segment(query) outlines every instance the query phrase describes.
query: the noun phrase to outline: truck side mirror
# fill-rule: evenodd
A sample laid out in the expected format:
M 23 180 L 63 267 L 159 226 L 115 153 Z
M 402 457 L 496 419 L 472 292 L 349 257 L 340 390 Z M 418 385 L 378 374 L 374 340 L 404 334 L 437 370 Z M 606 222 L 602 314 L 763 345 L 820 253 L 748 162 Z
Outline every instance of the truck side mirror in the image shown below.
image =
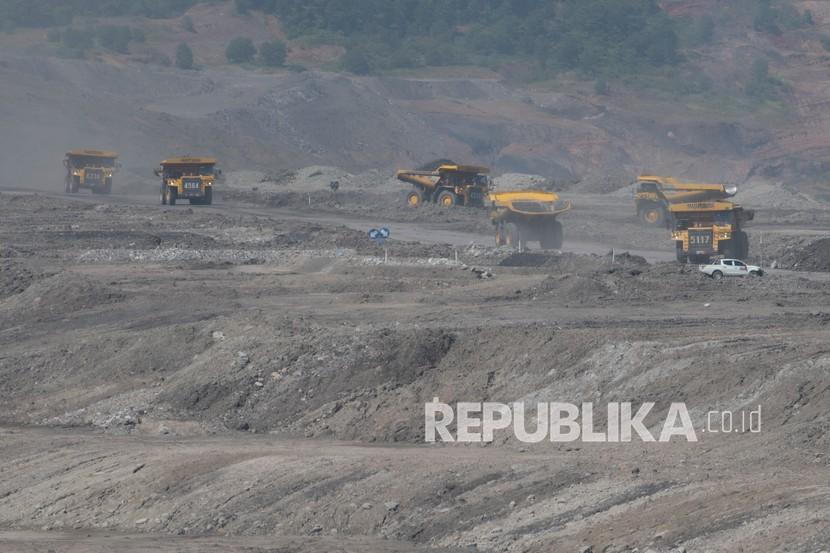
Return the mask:
M 161 175 L 161 169 L 157 168 L 153 170 L 154 175 L 158 177 L 162 176 Z

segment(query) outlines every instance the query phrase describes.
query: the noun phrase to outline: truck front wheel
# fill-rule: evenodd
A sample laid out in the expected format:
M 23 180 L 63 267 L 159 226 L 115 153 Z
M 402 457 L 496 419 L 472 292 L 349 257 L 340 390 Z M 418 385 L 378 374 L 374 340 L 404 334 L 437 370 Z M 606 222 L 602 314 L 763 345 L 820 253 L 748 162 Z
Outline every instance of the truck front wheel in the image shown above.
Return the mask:
M 684 264 L 688 263 L 688 255 L 684 252 L 683 247 L 683 241 L 676 241 L 676 258 L 679 263 Z
M 411 207 L 418 207 L 422 204 L 424 200 L 423 193 L 418 189 L 412 189 L 407 195 L 406 200 L 407 204 Z
M 438 205 L 445 207 L 454 207 L 458 203 L 458 199 L 455 193 L 449 190 L 444 190 L 438 195 L 437 200 Z
M 496 246 L 499 247 L 506 245 L 507 241 L 505 234 L 504 224 L 499 223 L 494 227 L 496 228 L 495 237 Z
M 664 208 L 660 205 L 655 203 L 647 203 L 640 208 L 638 214 L 642 223 L 652 226 L 659 226 L 664 224 L 666 219 Z

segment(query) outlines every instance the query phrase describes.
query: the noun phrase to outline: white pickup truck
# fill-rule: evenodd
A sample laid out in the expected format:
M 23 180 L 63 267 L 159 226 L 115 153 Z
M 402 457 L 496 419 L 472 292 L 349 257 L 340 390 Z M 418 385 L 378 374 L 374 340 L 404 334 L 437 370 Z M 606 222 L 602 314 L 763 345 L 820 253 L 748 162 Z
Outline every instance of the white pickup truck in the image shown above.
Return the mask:
M 759 266 L 748 265 L 742 261 L 735 259 L 721 259 L 709 264 L 700 266 L 699 270 L 714 279 L 719 280 L 724 277 L 739 276 L 763 276 L 764 272 Z

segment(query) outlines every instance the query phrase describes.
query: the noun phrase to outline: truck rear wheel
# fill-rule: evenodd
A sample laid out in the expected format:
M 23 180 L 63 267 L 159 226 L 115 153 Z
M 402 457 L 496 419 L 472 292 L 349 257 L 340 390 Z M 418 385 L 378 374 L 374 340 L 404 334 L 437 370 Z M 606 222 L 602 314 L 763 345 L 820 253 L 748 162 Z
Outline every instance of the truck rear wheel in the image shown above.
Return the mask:
M 553 221 L 543 228 L 540 237 L 540 246 L 546 250 L 552 250 L 561 249 L 563 241 L 563 230 L 561 222 L 557 221 Z
M 732 236 L 724 250 L 727 257 L 744 260 L 748 255 L 749 247 L 747 234 L 742 231 L 734 231 Z
M 737 253 L 736 257 L 743 260 L 748 257 L 749 249 L 749 244 L 748 235 L 743 231 L 739 231 L 735 234 L 738 234 Z
M 437 198 L 437 202 L 440 206 L 445 207 L 453 207 L 458 203 L 458 199 L 455 193 L 449 190 L 445 190 L 440 192 Z
M 418 189 L 412 189 L 407 195 L 406 200 L 407 204 L 411 207 L 418 207 L 422 205 L 424 199 L 422 191 Z
M 212 203 L 212 187 L 207 187 L 205 190 L 205 195 L 203 201 L 204 205 L 211 205 Z

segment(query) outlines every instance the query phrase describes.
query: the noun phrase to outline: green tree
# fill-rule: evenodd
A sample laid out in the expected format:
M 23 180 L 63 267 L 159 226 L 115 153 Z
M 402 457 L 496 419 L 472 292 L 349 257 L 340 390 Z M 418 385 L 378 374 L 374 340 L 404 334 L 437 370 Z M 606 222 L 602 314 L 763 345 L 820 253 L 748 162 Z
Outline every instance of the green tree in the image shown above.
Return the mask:
M 750 70 L 750 75 L 745 87 L 745 93 L 750 96 L 760 100 L 773 99 L 778 96 L 778 89 L 781 83 L 776 79 L 770 76 L 769 71 L 769 65 L 767 60 L 759 58 L 752 63 Z
M 189 32 L 195 32 L 195 27 L 193 21 L 191 17 L 186 15 L 181 18 L 181 27 L 185 30 Z
M 341 57 L 341 64 L 346 71 L 359 75 L 365 75 L 371 73 L 371 66 L 367 57 L 364 52 L 356 48 L 351 48 Z
M 131 28 L 131 37 L 132 41 L 139 43 L 146 43 L 146 36 L 143 30 L 138 28 Z
M 774 34 L 780 34 L 781 31 L 776 20 L 776 15 L 770 4 L 770 0 L 759 0 L 759 1 L 756 7 L 753 19 L 753 26 L 756 31 Z
M 260 45 L 259 54 L 264 65 L 271 67 L 280 67 L 284 65 L 287 57 L 287 48 L 284 42 L 277 40 L 272 40 L 274 41 L 265 42 Z
M 69 49 L 82 51 L 93 46 L 93 34 L 88 30 L 83 30 L 75 29 L 70 27 L 64 30 L 61 36 L 62 42 L 65 47 Z
M 180 69 L 189 70 L 193 68 L 193 64 L 194 62 L 192 50 L 186 43 L 180 43 L 176 50 L 175 65 Z
M 252 61 L 256 53 L 256 49 L 251 39 L 243 37 L 235 37 L 228 45 L 226 49 L 226 58 L 229 63 L 235 64 L 246 63 Z
M 705 45 L 710 43 L 714 37 L 715 23 L 714 19 L 710 14 L 706 14 L 694 20 L 692 31 L 692 40 L 695 45 Z
M 96 36 L 101 47 L 114 52 L 125 53 L 129 53 L 129 44 L 132 38 L 132 30 L 128 27 L 112 25 L 101 25 L 96 30 Z

